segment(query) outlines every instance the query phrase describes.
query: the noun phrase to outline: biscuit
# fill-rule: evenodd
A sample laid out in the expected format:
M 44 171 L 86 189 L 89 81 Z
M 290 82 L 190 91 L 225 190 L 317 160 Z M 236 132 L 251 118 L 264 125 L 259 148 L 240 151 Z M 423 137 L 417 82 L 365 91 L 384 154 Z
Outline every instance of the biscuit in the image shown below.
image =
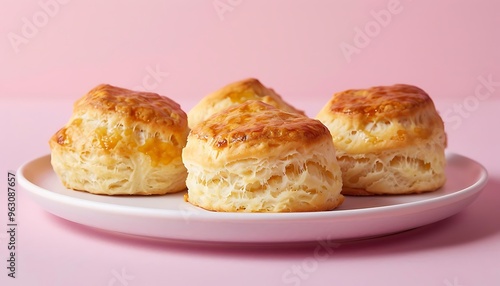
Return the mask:
M 340 169 L 336 159 L 332 138 L 327 128 L 319 121 L 294 113 L 286 112 L 260 101 L 250 100 L 233 106 L 213 115 L 193 128 L 188 137 L 188 141 L 183 151 L 183 161 L 188 170 L 187 185 L 188 189 L 187 200 L 192 204 L 208 210 L 227 212 L 291 212 L 332 210 L 341 204 L 344 198 L 340 193 L 342 184 Z
M 72 115 L 67 124 L 53 135 L 49 141 L 53 169 L 67 188 L 96 194 L 117 195 L 144 195 L 174 193 L 184 190 L 187 171 L 182 162 L 181 153 L 188 135 L 187 116 L 177 103 L 168 98 L 154 93 L 134 91 L 104 84 L 96 87 L 75 102 Z
M 189 127 L 192 128 L 197 124 L 207 118 L 211 115 L 233 105 L 241 103 L 248 100 L 258 100 L 266 103 L 286 111 L 304 115 L 303 111 L 297 109 L 288 103 L 284 101 L 280 95 L 276 93 L 273 89 L 265 87 L 260 81 L 254 78 L 250 78 L 229 84 L 201 99 L 188 113 L 188 119 Z
M 337 153 L 336 155 L 343 174 L 343 194 L 352 195 L 391 194 L 402 194 L 417 193 L 436 190 L 445 184 L 445 159 L 446 137 L 443 122 L 428 94 L 416 86 L 401 84 L 390 86 L 380 86 L 367 89 L 354 89 L 336 93 L 315 117 L 325 124 L 330 130 Z

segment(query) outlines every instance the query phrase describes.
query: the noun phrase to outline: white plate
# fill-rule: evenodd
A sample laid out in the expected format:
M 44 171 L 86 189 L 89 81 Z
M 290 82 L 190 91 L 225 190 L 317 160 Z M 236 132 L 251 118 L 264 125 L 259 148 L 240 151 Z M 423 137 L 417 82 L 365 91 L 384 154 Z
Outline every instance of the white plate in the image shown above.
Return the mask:
M 188 241 L 219 242 L 243 242 L 262 243 L 360 239 L 394 233 L 414 228 L 435 222 L 456 214 L 474 201 L 487 182 L 487 171 L 479 163 L 460 155 L 449 153 L 447 157 L 446 175 L 448 179 L 446 185 L 438 191 L 413 195 L 361 197 L 348 197 L 340 208 L 332 211 L 297 213 L 221 213 L 207 211 L 193 206 L 183 201 L 183 193 L 160 196 L 138 197 L 122 196 L 116 197 L 96 195 L 65 189 L 51 167 L 49 155 L 36 159 L 21 166 L 18 171 L 18 179 L 20 183 L 38 204 L 50 213 L 74 222 L 106 230 L 141 236 Z

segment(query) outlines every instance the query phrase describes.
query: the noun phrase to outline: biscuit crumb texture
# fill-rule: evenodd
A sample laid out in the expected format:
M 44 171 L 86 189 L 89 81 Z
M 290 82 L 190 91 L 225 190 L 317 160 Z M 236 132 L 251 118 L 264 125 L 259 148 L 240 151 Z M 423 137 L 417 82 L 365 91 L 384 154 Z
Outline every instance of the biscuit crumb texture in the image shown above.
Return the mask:
M 289 113 L 259 101 L 250 100 L 227 109 L 210 117 L 191 131 L 183 156 L 184 163 L 188 171 L 187 183 L 188 191 L 188 202 L 208 210 L 230 212 L 291 212 L 332 210 L 340 205 L 344 198 L 340 193 L 342 185 L 340 169 L 335 156 L 335 149 L 328 129 L 319 121 L 299 114 Z
M 342 171 L 344 189 L 342 194 L 359 195 L 382 194 L 406 194 L 433 191 L 443 186 L 446 180 L 445 173 L 446 160 L 445 156 L 446 138 L 443 121 L 437 112 L 431 99 L 422 89 L 409 85 L 400 84 L 391 86 L 382 86 L 359 90 L 349 90 L 334 94 L 332 98 L 315 117 L 328 127 L 337 151 L 336 155 Z
M 166 97 L 153 93 L 133 91 L 104 84 L 98 86 L 75 102 L 73 113 L 67 124 L 53 135 L 49 142 L 51 150 L 51 161 L 53 168 L 67 188 L 98 194 L 117 195 L 139 195 L 162 194 L 181 191 L 185 189 L 186 170 L 182 163 L 182 149 L 185 145 L 188 133 L 187 116 L 177 103 Z

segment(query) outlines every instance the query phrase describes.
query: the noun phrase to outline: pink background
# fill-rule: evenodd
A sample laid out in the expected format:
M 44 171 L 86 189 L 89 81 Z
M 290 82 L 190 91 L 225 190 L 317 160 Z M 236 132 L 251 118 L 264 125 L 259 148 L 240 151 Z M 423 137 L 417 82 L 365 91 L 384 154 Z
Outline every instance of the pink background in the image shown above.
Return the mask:
M 187 111 L 202 97 L 227 83 L 247 77 L 255 77 L 313 116 L 335 91 L 396 83 L 416 84 L 431 94 L 446 124 L 450 151 L 465 155 L 485 165 L 490 174 L 490 182 L 479 199 L 460 214 L 442 222 L 402 234 L 360 243 L 342 245 L 328 260 L 317 263 L 299 285 L 419 285 L 500 285 L 500 231 L 496 217 L 500 217 L 500 172 L 498 152 L 500 109 L 500 1 L 421 1 L 401 0 L 353 1 L 241 0 L 101 1 L 51 0 L 21 1 L 8 0 L 0 2 L 0 127 L 2 131 L 0 171 L 15 170 L 23 163 L 49 152 L 47 140 L 70 116 L 72 103 L 98 83 L 108 83 L 128 88 L 150 90 L 175 99 Z M 48 214 L 36 204 L 19 188 L 19 279 L 7 279 L 4 261 L 0 263 L 0 285 L 196 285 L 292 285 L 282 280 L 282 274 L 309 261 L 315 246 L 284 249 L 234 247 L 230 248 L 181 245 L 123 237 L 82 227 Z M 0 230 L 6 223 L 6 197 L 2 186 L 0 200 Z M 7 257 L 5 231 L 0 233 L 0 261 Z M 129 281 L 116 281 L 121 271 L 134 277 Z M 348 46 L 357 51 L 347 56 L 341 49 Z M 214 3 L 227 7 L 223 12 L 214 9 Z
M 97 1 L 42 0 L 38 1 L 1 1 L 0 48 L 0 89 L 2 96 L 34 98 L 77 98 L 99 83 L 109 83 L 129 88 L 139 87 L 148 75 L 148 67 L 157 68 L 163 73 L 158 81 L 150 85 L 150 89 L 180 102 L 188 98 L 196 100 L 229 82 L 251 76 L 274 88 L 292 103 L 305 98 L 327 100 L 333 92 L 345 89 L 397 83 L 407 83 L 421 86 L 433 96 L 459 98 L 472 94 L 479 75 L 492 74 L 500 78 L 500 18 L 498 1 L 418 1 L 402 0 L 358 1 L 219 0 L 191 1 Z M 368 30 L 368 39 L 355 54 L 347 59 L 341 49 L 342 43 L 355 47 L 356 30 Z M 392 5 L 398 7 L 396 13 L 379 25 L 374 15 Z M 218 13 L 213 3 L 225 3 L 229 8 Z M 24 26 L 29 26 L 23 18 L 31 24 L 35 31 Z

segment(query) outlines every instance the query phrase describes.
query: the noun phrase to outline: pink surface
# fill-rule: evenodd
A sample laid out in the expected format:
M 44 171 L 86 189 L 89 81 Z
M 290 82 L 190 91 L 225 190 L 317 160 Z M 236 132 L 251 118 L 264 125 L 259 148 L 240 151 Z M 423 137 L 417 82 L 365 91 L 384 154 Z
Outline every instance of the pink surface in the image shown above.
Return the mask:
M 404 82 L 420 86 L 431 94 L 446 124 L 450 150 L 477 160 L 487 168 L 492 178 L 478 200 L 458 215 L 438 223 L 393 236 L 355 243 L 344 243 L 324 247 L 321 258 L 316 255 L 319 242 L 295 247 L 208 246 L 150 241 L 97 231 L 65 221 L 46 213 L 18 188 L 18 264 L 16 280 L 7 277 L 7 231 L 0 232 L 0 285 L 279 285 L 499 285 L 500 227 L 496 218 L 500 217 L 500 180 L 498 123 L 500 119 L 500 39 L 498 35 L 500 3 L 495 1 L 272 1 L 219 0 L 215 1 L 150 1 L 146 4 L 132 1 L 42 1 L 3 1 L 0 5 L 0 36 L 0 127 L 3 131 L 0 166 L 4 173 L 18 168 L 22 163 L 49 152 L 47 140 L 69 117 L 73 101 L 98 83 L 105 82 L 131 88 L 151 90 L 173 98 L 187 110 L 206 94 L 229 82 L 250 76 L 256 77 L 313 116 L 335 91 L 381 84 Z M 0 222 L 4 228 L 7 222 L 6 181 L 0 199 Z

